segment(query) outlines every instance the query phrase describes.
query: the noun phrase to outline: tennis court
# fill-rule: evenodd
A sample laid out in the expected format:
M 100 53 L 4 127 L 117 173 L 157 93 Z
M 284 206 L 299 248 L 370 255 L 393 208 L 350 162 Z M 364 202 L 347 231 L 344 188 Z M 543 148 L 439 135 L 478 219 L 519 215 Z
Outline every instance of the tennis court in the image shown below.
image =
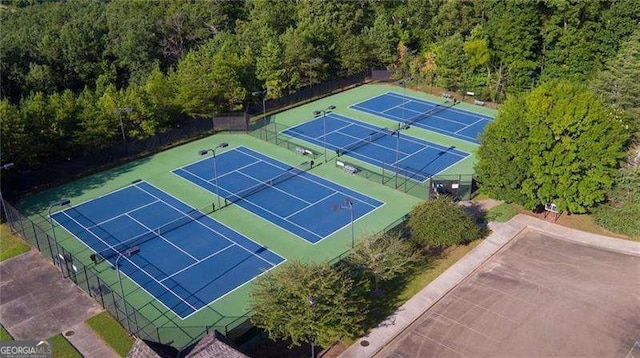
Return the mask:
M 226 202 L 234 203 L 248 211 L 301 238 L 310 243 L 315 244 L 351 223 L 350 213 L 356 221 L 384 204 L 380 201 L 316 176 L 307 171 L 313 166 L 308 162 L 298 167 L 294 167 L 244 147 L 237 147 L 217 155 L 215 159 L 210 157 L 177 169 L 173 173 L 190 182 L 210 192 L 214 195 L 218 193 Z M 337 205 L 351 213 L 334 210 Z
M 352 108 L 402 123 L 408 123 L 415 126 L 474 143 L 479 143 L 479 134 L 483 132 L 486 125 L 493 120 L 489 117 L 457 108 L 447 104 L 439 104 L 392 92 L 388 92 L 349 106 Z
M 283 133 L 306 141 L 322 147 L 326 144 L 327 148 L 391 171 L 420 182 L 428 179 L 469 156 L 470 154 L 457 150 L 453 147 L 446 147 L 407 135 L 400 132 L 378 127 L 333 113 L 329 113 L 323 118 L 321 117 L 287 129 Z
M 94 253 L 94 260 L 107 260 L 147 292 L 182 319 L 187 317 L 286 260 L 275 253 L 214 220 L 201 211 L 193 208 L 146 182 L 138 182 L 108 194 L 55 213 L 51 216 L 54 221 L 89 247 Z M 134 255 L 126 255 L 131 248 L 136 248 Z

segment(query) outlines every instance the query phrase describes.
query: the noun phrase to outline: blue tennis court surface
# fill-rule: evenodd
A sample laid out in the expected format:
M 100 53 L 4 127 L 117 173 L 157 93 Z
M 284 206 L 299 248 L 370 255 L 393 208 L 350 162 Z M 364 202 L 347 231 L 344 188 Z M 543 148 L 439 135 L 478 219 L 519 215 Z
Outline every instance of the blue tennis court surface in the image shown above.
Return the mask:
M 345 198 L 349 198 L 352 202 L 354 221 L 384 204 L 379 201 L 271 158 L 244 147 L 237 147 L 216 156 L 217 181 L 214 169 L 214 163 L 211 157 L 177 169 L 173 173 L 209 191 L 213 194 L 217 193 L 216 183 L 219 184 L 220 195 L 226 199 L 286 230 L 314 244 L 351 223 L 349 213 L 332 210 L 332 206 L 345 204 Z
M 488 123 L 492 121 L 490 117 L 467 111 L 407 96 L 392 92 L 388 92 L 355 104 L 350 107 L 358 110 L 403 123 L 416 121 L 412 125 L 446 135 L 475 143 L 479 143 L 478 137 Z
M 140 182 L 52 215 L 52 219 L 114 265 L 118 255 L 130 247 L 137 247 L 140 251 L 129 257 L 122 256 L 118 263 L 121 271 L 178 316 L 183 319 L 268 270 L 285 261 L 282 257 L 225 226 L 146 182 Z
M 373 164 L 417 181 L 424 181 L 470 155 L 450 147 L 445 147 L 401 133 L 393 132 L 362 122 L 351 119 L 334 113 L 326 114 L 325 119 L 321 117 L 283 131 L 286 134 L 323 147 L 325 143 L 324 129 L 326 124 L 326 144 L 328 149 L 340 151 L 345 151 L 345 155 Z

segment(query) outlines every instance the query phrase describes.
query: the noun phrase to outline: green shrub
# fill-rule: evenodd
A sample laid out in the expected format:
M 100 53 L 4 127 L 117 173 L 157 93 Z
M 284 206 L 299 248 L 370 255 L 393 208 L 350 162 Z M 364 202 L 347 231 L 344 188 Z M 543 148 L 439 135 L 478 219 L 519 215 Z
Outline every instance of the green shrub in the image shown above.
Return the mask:
M 608 202 L 595 210 L 593 217 L 597 224 L 611 231 L 631 236 L 640 236 L 640 168 L 621 169 L 616 178 L 614 188 L 608 193 Z
M 441 198 L 420 204 L 413 208 L 408 224 L 412 239 L 419 246 L 423 248 L 442 248 L 458 244 L 469 242 L 480 237 L 481 231 L 472 218 L 466 215 L 463 208 L 451 202 L 450 198 L 442 197 Z

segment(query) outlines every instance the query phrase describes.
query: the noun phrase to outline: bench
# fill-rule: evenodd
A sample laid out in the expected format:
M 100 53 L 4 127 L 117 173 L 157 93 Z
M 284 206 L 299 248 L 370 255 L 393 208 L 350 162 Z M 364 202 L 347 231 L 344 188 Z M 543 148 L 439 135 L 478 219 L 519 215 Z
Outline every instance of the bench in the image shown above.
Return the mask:
M 484 101 L 476 100 L 475 99 L 474 104 L 480 106 L 484 106 L 485 104 L 485 102 Z

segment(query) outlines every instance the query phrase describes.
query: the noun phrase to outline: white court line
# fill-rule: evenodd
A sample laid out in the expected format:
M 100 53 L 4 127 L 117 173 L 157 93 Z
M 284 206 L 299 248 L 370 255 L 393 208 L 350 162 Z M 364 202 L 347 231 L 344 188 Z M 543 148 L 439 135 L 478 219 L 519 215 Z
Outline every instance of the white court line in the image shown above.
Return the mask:
M 157 203 L 159 202 L 159 200 L 155 200 L 150 203 L 146 204 L 143 205 L 118 215 L 110 218 L 101 222 L 95 224 L 91 226 L 86 227 L 87 231 L 93 228 L 98 227 L 106 223 L 114 220 L 118 218 L 120 218 L 138 210 Z
M 219 179 L 224 177 L 234 172 L 251 166 L 259 163 L 259 161 L 255 161 L 251 163 L 235 169 L 234 170 L 218 176 L 214 176 L 214 177 L 210 179 L 206 179 L 202 177 L 196 175 L 190 171 L 184 168 L 186 168 L 186 167 L 175 169 L 171 172 L 178 170 L 182 170 L 190 173 L 205 181 L 210 183 L 216 179 L 216 177 Z M 207 158 L 203 160 L 207 160 L 211 158 Z
M 322 117 L 318 117 L 311 120 L 285 129 L 279 132 L 281 133 L 286 132 L 299 127 L 307 125 L 312 122 L 317 121 L 322 121 L 323 119 Z M 340 130 L 345 127 L 340 127 L 340 128 L 330 131 L 326 133 L 328 135 L 335 132 Z M 331 113 L 324 115 L 327 117 L 336 119 L 340 120 L 340 119 L 334 116 L 333 117 Z M 323 135 L 319 136 L 321 137 L 316 137 L 316 139 L 320 139 Z
M 333 194 L 329 196 L 318 200 L 312 203 L 311 203 L 305 207 L 302 208 L 288 215 L 288 216 L 284 218 L 287 219 L 294 215 L 307 209 L 325 200 L 328 198 L 333 196 L 337 194 L 337 192 L 334 192 Z
M 310 202 L 302 198 L 289 193 L 275 186 L 280 183 L 274 184 L 270 184 L 251 175 L 242 172 L 238 172 L 238 174 L 250 179 L 258 182 L 259 184 L 252 186 L 246 189 L 256 188 L 266 184 L 270 188 L 274 189 L 294 199 L 299 200 L 308 204 L 312 204 Z M 280 174 L 268 180 L 270 181 L 279 177 Z M 226 188 L 225 191 L 229 191 Z M 289 179 L 294 177 L 290 177 Z M 235 195 L 237 196 L 237 192 Z M 241 190 L 244 191 L 245 189 Z
M 458 354 L 463 357 L 470 358 L 470 357 L 460 352 L 455 349 L 435 340 L 420 332 L 415 329 L 412 329 L 412 333 L 416 334 L 433 342 L 453 352 Z
M 405 101 L 395 106 L 390 107 L 380 112 L 383 113 L 384 113 L 392 109 L 394 109 L 402 106 L 406 104 L 411 102 L 411 100 L 402 99 Z M 412 109 L 403 108 L 406 110 L 412 111 L 418 113 L 420 113 L 419 112 L 411 110 Z
M 271 249 L 266 248 L 271 252 L 283 260 L 277 264 L 272 263 L 257 255 L 235 241 L 220 233 L 207 227 L 210 230 L 225 238 L 229 241 L 251 253 L 271 265 L 271 268 L 240 285 L 199 308 L 195 308 L 171 290 L 167 290 L 182 302 L 191 307 L 194 311 L 184 317 L 178 314 L 174 309 L 169 307 L 154 294 L 150 292 L 136 280 L 132 278 L 124 272 L 120 272 L 131 281 L 135 283 L 140 289 L 153 298 L 169 311 L 182 320 L 186 320 L 193 315 L 206 308 L 213 303 L 232 293 L 247 284 L 288 260 Z M 173 198 L 178 201 L 181 201 L 170 194 L 165 192 L 153 185 L 145 181 L 130 184 L 125 187 L 115 190 L 119 191 L 129 187 L 133 187 L 144 192 L 152 197 L 157 198 L 156 196 L 151 194 L 137 185 L 140 183 L 144 183 L 160 191 L 169 197 Z M 92 251 L 96 253 L 96 250 L 83 240 L 67 229 L 64 225 L 60 225 L 57 220 L 53 219 L 71 235 Z M 154 281 L 160 283 L 146 271 L 125 257 L 125 259 L 135 266 Z M 264 247 L 253 240 L 245 236 L 238 233 L 242 237 L 254 243 L 260 247 Z M 108 193 L 96 198 L 85 201 L 85 203 L 107 196 L 112 193 Z M 237 233 L 236 231 L 221 223 L 214 220 L 218 224 L 232 231 Z M 72 218 L 70 218 L 87 231 L 85 227 Z M 112 248 L 111 246 L 98 237 L 98 239 Z M 160 200 L 167 205 L 170 206 L 166 201 Z M 182 214 L 180 210 L 171 207 Z M 69 210 L 67 209 L 61 212 L 68 216 L 64 211 Z M 95 235 L 89 231 L 90 234 Z
M 271 224 L 303 240 L 309 244 L 316 245 L 328 237 L 343 229 L 346 225 L 338 228 L 331 233 L 323 237 L 314 232 L 307 229 L 279 215 L 272 212 L 248 199 L 241 199 L 249 204 L 274 216 L 294 226 L 299 228 L 315 237 L 319 238 L 317 242 L 312 242 L 302 237 L 298 234 L 292 232 L 286 228 L 262 216 L 257 213 L 240 206 L 244 210 L 252 214 L 260 217 Z M 380 207 L 384 206 L 385 203 L 357 191 L 352 191 L 363 197 L 379 202 L 380 206 L 377 207 L 362 200 L 347 194 L 346 192 L 339 191 L 324 184 L 305 176 L 297 176 L 303 179 L 325 188 L 332 192 L 351 197 L 358 202 L 366 205 L 372 208 L 368 213 L 359 217 L 355 222 L 363 218 L 373 212 Z M 239 146 L 233 149 L 242 154 L 253 158 L 281 170 L 285 169 L 268 161 L 242 150 L 243 149 L 253 152 L 252 150 L 243 146 Z M 322 179 L 338 187 L 342 186 L 330 180 Z M 178 175 L 175 170 L 171 172 L 183 180 L 189 180 Z M 192 183 L 209 192 L 210 190 L 190 181 Z M 232 195 L 234 194 L 223 188 L 219 189 Z M 181 168 L 188 174 L 194 175 L 187 170 L 184 170 L 186 166 Z M 280 162 L 272 158 L 271 159 L 281 164 L 285 165 L 285 163 Z
M 240 205 L 238 205 L 239 208 L 254 216 L 257 216 L 265 221 L 281 230 L 283 230 L 292 235 L 308 243 L 315 244 L 304 238 L 298 234 L 293 232 L 269 219 Z M 212 191 L 194 182 L 189 179 L 182 177 L 177 174 L 173 173 L 181 179 L 189 182 L 208 192 L 208 193 L 212 193 Z M 247 199 L 241 199 L 237 202 L 245 201 L 249 205 L 258 209 L 261 209 L 269 212 L 269 211 L 254 203 Z M 220 189 L 230 194 L 232 194 L 224 189 Z M 319 237 L 316 233 L 310 233 L 313 235 Z M 271 214 L 280 218 L 280 217 L 275 214 L 271 213 Z
M 395 121 L 405 123 L 411 125 L 415 125 L 419 124 L 428 125 L 422 121 L 430 118 L 434 118 L 453 123 L 465 126 L 467 126 L 467 124 L 443 117 L 439 116 L 438 114 L 428 115 L 428 112 L 424 113 L 420 112 L 415 112 L 420 114 L 416 116 L 408 119 L 404 119 L 395 115 L 382 112 L 385 116 L 380 117 L 391 119 L 387 117 L 392 117 L 396 119 Z M 416 117 L 424 117 L 412 123 L 406 123 L 416 119 Z
M 183 171 L 216 187 L 225 192 L 231 194 L 229 195 L 235 197 L 240 200 L 244 200 L 249 201 L 245 198 L 240 198 L 237 194 L 248 189 L 256 188 L 264 184 L 267 184 L 267 187 L 275 189 L 281 192 L 290 197 L 304 202 L 309 204 L 309 202 L 298 197 L 288 193 L 276 187 L 254 177 L 241 172 L 231 171 L 224 175 L 227 175 L 233 173 L 238 174 L 250 179 L 258 182 L 258 184 L 245 188 L 238 192 L 233 192 L 221 186 L 216 185 L 192 172 L 186 169 L 180 169 Z M 279 177 L 277 175 L 269 180 Z M 259 163 L 262 161 L 257 161 L 254 163 Z
M 450 106 L 450 110 L 458 113 L 467 115 L 473 117 L 479 117 L 492 121 L 493 119 L 489 116 L 474 112 L 462 109 L 451 107 Z M 432 102 L 418 98 L 410 96 L 404 96 L 400 94 L 393 92 L 386 92 L 386 93 L 396 97 L 403 98 L 409 98 L 414 101 L 421 103 L 429 104 L 433 105 L 434 102 Z
M 625 358 L 635 358 L 635 355 L 632 355 L 633 352 L 636 347 L 637 347 L 640 352 L 640 341 L 636 341 L 629 351 Z M 640 357 L 640 354 L 637 356 Z
M 138 270 L 144 273 L 148 276 L 154 281 L 165 288 L 169 292 L 170 292 L 188 306 L 195 310 L 197 309 L 189 303 L 183 300 L 181 296 L 180 296 L 153 277 L 147 271 L 143 269 L 134 262 L 129 259 L 131 258 L 124 256 L 125 260 L 129 261 L 132 265 L 138 268 Z M 96 238 L 101 241 L 114 251 L 119 252 L 115 248 L 90 231 L 86 230 L 89 233 Z M 63 212 L 68 218 L 75 222 L 83 228 L 85 227 L 73 218 L 69 216 L 66 212 Z M 154 297 L 159 301 L 155 295 L 149 294 Z M 137 283 L 136 279 L 132 281 Z M 139 283 L 138 286 L 142 287 Z M 169 308 L 172 312 L 174 311 Z
M 126 216 L 130 218 L 139 224 L 143 227 L 148 230 L 148 233 L 152 233 L 160 238 L 164 241 L 173 246 L 180 251 L 181 251 L 185 254 L 190 257 L 197 262 L 199 262 L 199 260 L 170 241 L 163 236 L 155 232 L 150 228 L 141 222 L 134 218 L 128 215 Z
M 471 124 L 470 124 L 455 132 L 453 133 L 458 134 L 458 132 L 462 131 L 482 121 L 484 119 L 479 119 L 476 121 Z
M 232 243 L 217 251 L 196 262 L 189 265 L 173 273 L 160 281 L 161 282 L 162 282 L 173 277 L 182 272 L 190 268 L 215 256 L 223 251 L 224 251 L 231 247 L 236 246 L 234 242 L 232 242 Z
M 250 179 L 258 182 L 258 184 L 251 186 L 240 191 L 241 192 L 247 189 L 256 188 L 264 184 L 267 184 L 267 186 L 281 192 L 290 197 L 304 202 L 309 204 L 309 202 L 299 197 L 293 195 L 273 185 L 270 185 L 266 182 L 257 178 L 234 169 L 233 171 L 228 172 L 223 175 L 224 176 L 232 174 L 238 174 Z M 218 188 L 224 191 L 237 198 L 239 192 L 233 192 L 221 186 L 215 184 L 210 181 L 215 181 L 215 178 L 208 180 L 184 168 L 181 169 L 181 170 Z M 264 161 L 257 160 L 251 164 L 254 165 Z M 271 180 L 278 177 L 277 175 L 268 180 Z M 244 198 L 240 198 L 240 200 L 244 200 Z
M 316 181 L 311 178 L 310 178 L 303 176 L 298 176 L 306 180 L 314 183 L 318 185 L 326 188 L 329 190 L 345 195 L 345 193 L 337 190 L 326 185 L 322 183 Z M 361 192 L 353 191 L 363 196 L 376 201 L 380 203 L 380 201 L 367 195 L 360 193 Z M 375 209 L 376 207 L 371 204 L 370 204 L 363 201 L 361 202 Z M 340 185 L 329 180 L 323 178 L 323 180 L 326 180 L 337 186 L 343 187 Z M 261 160 L 261 159 L 256 157 L 253 155 L 249 153 L 243 152 L 245 154 Z M 263 161 L 266 163 L 275 167 L 278 167 L 272 163 L 267 162 L 269 161 Z M 356 198 L 355 198 L 356 200 L 360 201 L 362 201 Z
M 199 309 L 184 317 L 184 318 L 177 314 L 172 308 L 168 307 L 165 303 L 160 300 L 153 294 L 148 291 L 145 287 L 141 285 L 124 272 L 120 272 L 131 281 L 135 283 L 139 288 L 151 297 L 153 297 L 155 300 L 157 302 L 171 312 L 177 317 L 183 320 L 195 313 L 206 307 L 206 306 Z M 96 253 L 95 248 L 90 246 L 83 240 L 67 229 L 64 225 L 60 225 L 57 220 L 53 219 L 60 226 L 64 228 L 69 234 L 73 236 L 84 245 L 88 249 Z M 177 297 L 181 300 L 180 301 L 184 302 L 181 297 Z M 148 275 L 145 270 L 140 270 Z M 113 266 L 108 260 L 107 262 L 112 266 Z M 156 278 L 150 277 L 154 280 Z
M 443 146 L 415 137 L 405 133 L 402 137 L 405 141 L 416 144 L 422 146 L 426 146 L 431 147 L 435 149 L 441 149 L 437 146 L 441 146 L 442 150 L 449 149 Z M 372 130 L 376 128 L 379 129 L 379 128 L 372 125 L 368 125 L 367 123 L 362 123 L 356 120 L 346 117 L 345 118 L 347 119 L 354 125 L 360 126 L 366 128 L 371 128 Z M 470 154 L 461 150 L 457 149 L 455 150 L 463 153 Z
M 485 311 L 515 324 L 516 324 L 520 323 L 508 317 L 501 314 L 495 312 L 490 309 L 475 303 L 462 297 L 452 293 L 452 296 L 460 300 L 468 303 Z
M 380 206 L 377 207 L 364 201 L 347 194 L 346 192 L 339 191 L 315 180 L 311 178 L 303 177 L 304 179 L 326 188 L 334 192 L 351 198 L 362 204 L 369 205 L 372 209 L 365 214 L 354 220 L 354 223 L 364 218 L 386 204 L 376 199 L 355 190 L 350 190 L 361 196 L 375 201 L 381 203 Z M 320 235 L 313 233 L 313 235 L 321 239 L 312 243 L 296 234 L 270 221 L 268 221 L 295 236 L 299 237 L 306 242 L 315 245 L 348 226 L 347 224 L 322 237 Z M 322 178 L 324 180 L 338 187 L 342 187 L 343 186 L 330 180 Z M 256 158 L 256 157 L 250 153 L 239 150 L 242 153 Z M 278 167 L 276 165 L 265 160 L 263 160 L 266 164 Z M 239 145 L 238 149 L 244 148 L 250 151 L 252 150 Z M 246 209 L 245 210 L 255 215 L 258 215 Z M 290 222 L 296 226 L 300 225 Z M 271 160 L 278 161 L 275 159 L 271 158 Z M 260 208 L 260 205 L 254 205 Z M 284 221 L 291 222 L 286 220 Z M 261 158 L 257 158 L 261 160 Z
M 425 146 L 419 150 L 402 158 L 400 158 L 391 165 L 398 167 L 396 168 L 401 169 L 403 169 L 397 166 L 401 161 L 403 161 L 408 158 L 422 152 L 423 151 L 432 147 Z
M 501 341 L 490 336 L 474 328 L 460 322 L 454 319 L 436 312 L 434 311 L 428 311 L 432 314 L 439 316 L 457 324 L 470 330 L 489 339 L 497 343 L 501 343 Z
M 473 280 L 473 284 L 477 284 L 484 287 L 498 292 L 504 295 L 520 301 L 528 305 L 535 307 L 537 307 L 537 305 L 530 302 L 524 299 L 507 292 L 493 287 L 491 286 L 475 280 L 474 282 Z
M 418 174 L 426 178 L 422 180 L 413 179 L 413 175 L 410 178 L 419 182 L 424 182 L 428 177 L 435 176 L 444 171 L 457 164 L 464 159 L 469 158 L 469 154 L 463 155 L 456 153 L 456 151 L 463 153 L 466 153 L 456 149 L 450 152 L 450 148 L 441 148 L 430 146 L 429 144 L 412 141 L 406 138 L 411 136 L 405 135 L 400 137 L 404 139 L 402 140 L 413 142 L 414 144 L 418 144 L 422 147 L 420 150 L 410 154 L 400 151 L 402 153 L 406 155 L 406 156 L 390 164 L 376 158 L 356 152 L 360 157 L 366 158 L 375 163 L 381 163 L 382 165 L 391 166 L 399 170 L 406 170 L 409 168 L 398 166 L 397 164 L 409 157 L 427 149 L 432 149 L 445 152 L 452 155 L 459 157 L 460 159 L 445 168 L 434 174 L 428 175 L 430 173 L 423 173 L 419 171 L 413 174 Z M 396 152 L 389 147 L 379 145 L 371 142 L 370 144 Z M 343 135 L 358 139 L 360 137 L 356 137 L 342 133 Z M 354 158 L 354 156 L 349 154 L 353 151 L 349 151 L 345 154 Z M 353 125 L 360 126 L 356 123 L 353 123 Z M 299 136 L 305 137 L 304 133 Z M 360 127 L 368 128 L 365 125 Z M 306 137 L 312 140 L 314 138 Z M 356 159 L 365 160 L 358 158 L 356 157 Z
M 259 256 L 260 255 L 254 255 L 256 254 L 242 245 L 231 239 L 227 236 L 209 227 L 203 223 L 198 220 L 193 220 L 193 222 L 197 223 L 202 226 L 211 231 L 242 248 L 247 251 L 273 266 L 274 264 Z M 166 205 L 172 208 L 178 212 L 183 214 L 185 216 L 184 213 L 177 208 L 170 204 L 164 201 L 165 205 Z M 156 196 L 151 193 L 150 193 L 142 188 L 138 188 L 151 196 L 158 198 Z M 255 241 L 248 239 L 252 241 L 258 245 L 259 247 L 264 248 L 264 246 L 259 244 Z M 235 232 L 236 231 L 229 228 L 231 230 Z M 281 258 L 283 256 L 277 255 Z M 168 196 L 169 194 L 164 193 Z M 240 235 L 243 236 L 244 238 L 244 235 Z

